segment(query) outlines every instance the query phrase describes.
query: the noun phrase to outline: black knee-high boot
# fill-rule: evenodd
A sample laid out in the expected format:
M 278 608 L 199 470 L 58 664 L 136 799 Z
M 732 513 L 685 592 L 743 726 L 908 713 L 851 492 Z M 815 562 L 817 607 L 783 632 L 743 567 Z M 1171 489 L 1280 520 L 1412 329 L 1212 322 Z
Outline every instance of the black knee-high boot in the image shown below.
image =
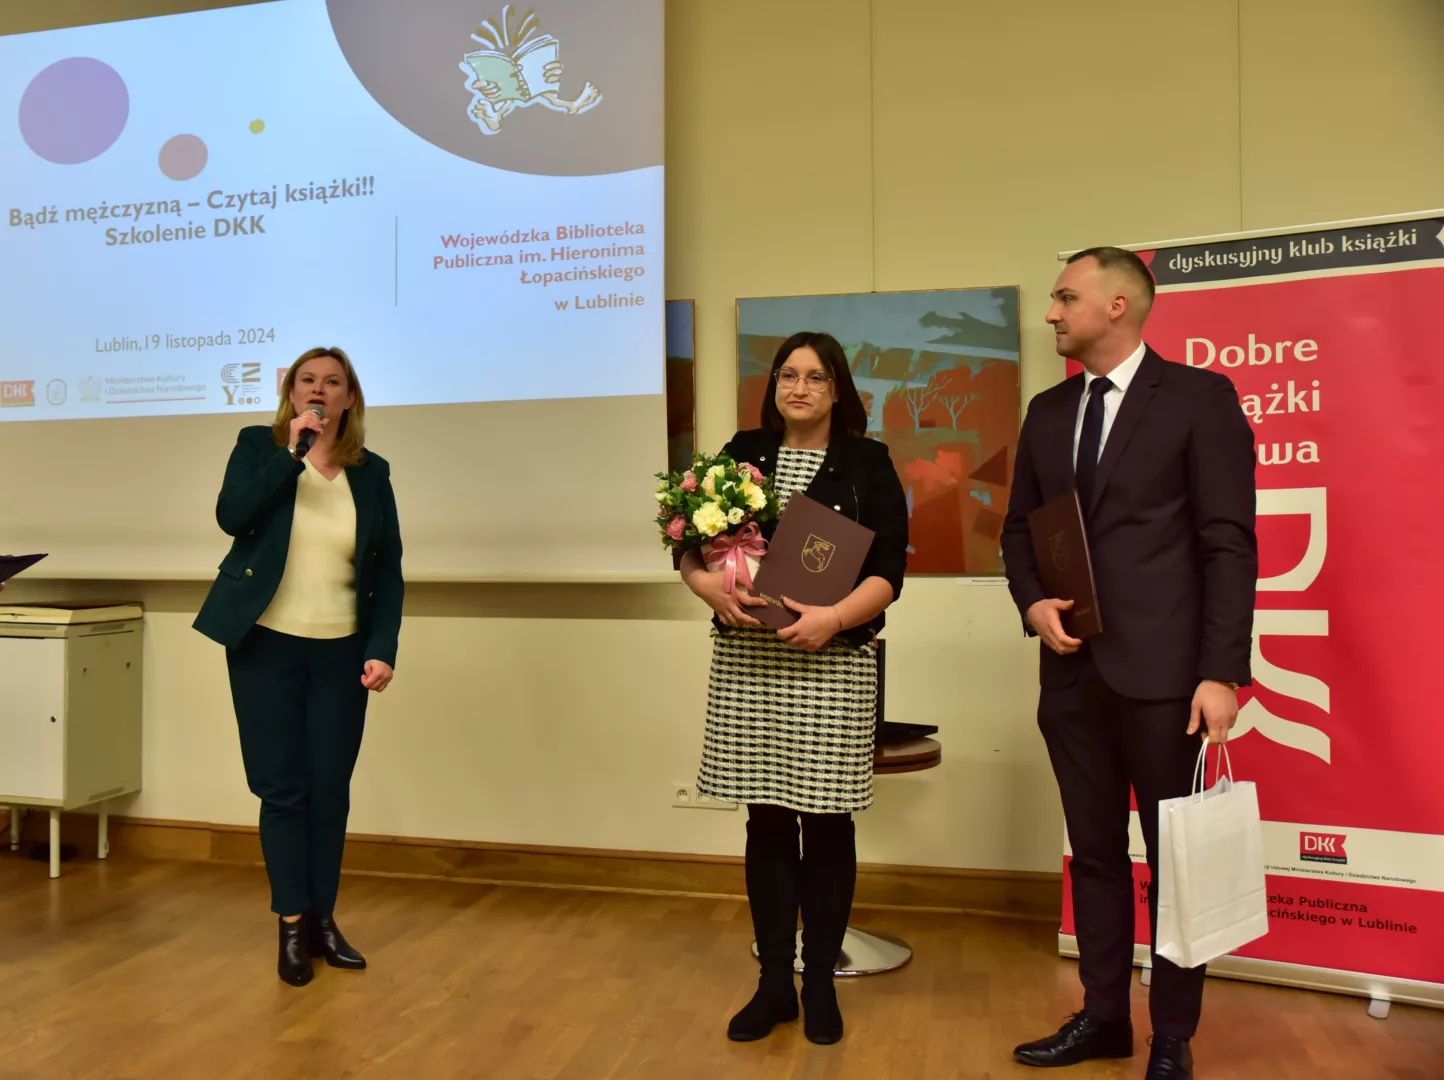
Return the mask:
M 799 832 L 796 812 L 775 806 L 749 805 L 745 862 L 746 884 L 761 968 L 758 989 L 748 1004 L 729 1021 L 728 1036 L 735 1041 L 752 1041 L 767 1036 L 775 1024 L 793 1021 L 800 1015 L 794 981 L 800 866 L 798 839 Z
M 800 905 L 803 925 L 802 957 L 804 964 L 802 995 L 806 1037 L 814 1043 L 829 1044 L 840 1040 L 844 1032 L 833 980 L 850 914 L 856 878 L 855 826 L 849 814 L 803 814 Z

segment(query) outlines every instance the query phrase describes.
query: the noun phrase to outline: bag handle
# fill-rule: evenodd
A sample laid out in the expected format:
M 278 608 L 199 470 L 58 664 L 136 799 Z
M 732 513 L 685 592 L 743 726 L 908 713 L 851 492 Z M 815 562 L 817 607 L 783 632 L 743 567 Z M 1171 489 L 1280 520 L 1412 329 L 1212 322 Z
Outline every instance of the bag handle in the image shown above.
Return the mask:
M 1206 739 L 1201 748 L 1193 774 L 1190 793 L 1202 800 L 1206 778 L 1206 755 L 1210 744 Z M 1225 774 L 1231 785 L 1234 781 L 1230 760 L 1226 747 L 1226 743 L 1219 743 L 1218 770 L 1221 777 Z

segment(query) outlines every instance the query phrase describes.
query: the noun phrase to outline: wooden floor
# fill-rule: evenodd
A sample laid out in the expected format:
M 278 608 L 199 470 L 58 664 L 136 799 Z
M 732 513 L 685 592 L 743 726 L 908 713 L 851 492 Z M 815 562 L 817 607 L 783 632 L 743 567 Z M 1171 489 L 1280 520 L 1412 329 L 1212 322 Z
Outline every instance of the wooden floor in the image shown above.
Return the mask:
M 44 865 L 0 853 L 0 1080 L 348 1080 L 480 1078 L 658 1078 L 692 1080 L 798 1077 L 810 1080 L 1038 1077 L 1009 1058 L 1013 1044 L 1052 1030 L 1077 1003 L 1075 965 L 1056 958 L 1050 927 L 1030 922 L 897 912 L 857 912 L 853 924 L 905 937 L 916 949 L 915 961 L 897 973 L 838 982 L 848 1035 L 835 1047 L 813 1047 L 793 1023 L 758 1044 L 729 1044 L 723 1028 L 755 984 L 748 915 L 740 902 L 346 876 L 338 922 L 373 965 L 362 974 L 319 967 L 311 986 L 291 989 L 274 976 L 275 933 L 262 870 L 253 867 L 145 861 L 76 861 L 53 883 Z M 1444 1013 L 1398 1006 L 1383 1023 L 1367 1018 L 1362 1000 L 1211 980 L 1196 1055 L 1201 1080 L 1438 1080 L 1444 1076 Z M 1062 1074 L 1075 1079 L 1143 1076 L 1147 1020 L 1139 1029 L 1140 1055 L 1130 1063 L 1082 1066 Z M 1135 1016 L 1146 1018 L 1145 991 L 1135 988 Z

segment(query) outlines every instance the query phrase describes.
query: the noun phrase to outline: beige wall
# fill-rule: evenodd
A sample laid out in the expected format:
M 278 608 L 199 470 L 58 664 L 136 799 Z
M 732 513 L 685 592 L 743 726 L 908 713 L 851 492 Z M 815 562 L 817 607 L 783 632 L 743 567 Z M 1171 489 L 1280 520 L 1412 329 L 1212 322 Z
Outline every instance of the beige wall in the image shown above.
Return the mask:
M 1023 288 L 1025 396 L 1062 375 L 1042 320 L 1058 250 L 1363 216 L 1444 206 L 1444 6 L 1430 0 L 1236 0 L 990 3 L 973 0 L 668 0 L 668 290 L 697 302 L 700 443 L 716 447 L 733 429 L 735 296 L 1014 284 Z M 353 829 L 374 833 L 651 850 L 740 852 L 739 814 L 670 809 L 670 787 L 695 775 L 709 646 L 702 609 L 678 586 L 422 586 L 410 591 L 397 684 L 374 704 L 354 790 Z M 913 578 L 890 620 L 889 717 L 939 724 L 945 763 L 932 772 L 880 780 L 877 806 L 859 819 L 860 856 L 867 861 L 1026 870 L 1055 870 L 1062 827 L 1047 761 L 1032 721 L 1035 655 L 998 583 Z M 256 812 L 241 775 L 220 650 L 187 628 L 203 592 L 198 584 L 71 583 L 71 593 L 139 596 L 147 603 L 145 791 L 124 812 L 151 817 L 248 823 Z M 69 0 L 48 5 L 56 22 L 96 17 L 123 5 Z M 56 593 L 56 586 L 16 583 L 8 600 Z

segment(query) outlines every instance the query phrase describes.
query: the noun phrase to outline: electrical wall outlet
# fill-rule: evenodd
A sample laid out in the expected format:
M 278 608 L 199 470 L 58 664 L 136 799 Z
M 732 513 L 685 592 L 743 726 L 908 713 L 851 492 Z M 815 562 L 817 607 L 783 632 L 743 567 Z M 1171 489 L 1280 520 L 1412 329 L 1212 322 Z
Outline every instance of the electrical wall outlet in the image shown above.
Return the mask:
M 713 798 L 697 791 L 695 785 L 678 784 L 673 786 L 672 793 L 672 807 L 720 810 L 736 810 L 739 804 Z

